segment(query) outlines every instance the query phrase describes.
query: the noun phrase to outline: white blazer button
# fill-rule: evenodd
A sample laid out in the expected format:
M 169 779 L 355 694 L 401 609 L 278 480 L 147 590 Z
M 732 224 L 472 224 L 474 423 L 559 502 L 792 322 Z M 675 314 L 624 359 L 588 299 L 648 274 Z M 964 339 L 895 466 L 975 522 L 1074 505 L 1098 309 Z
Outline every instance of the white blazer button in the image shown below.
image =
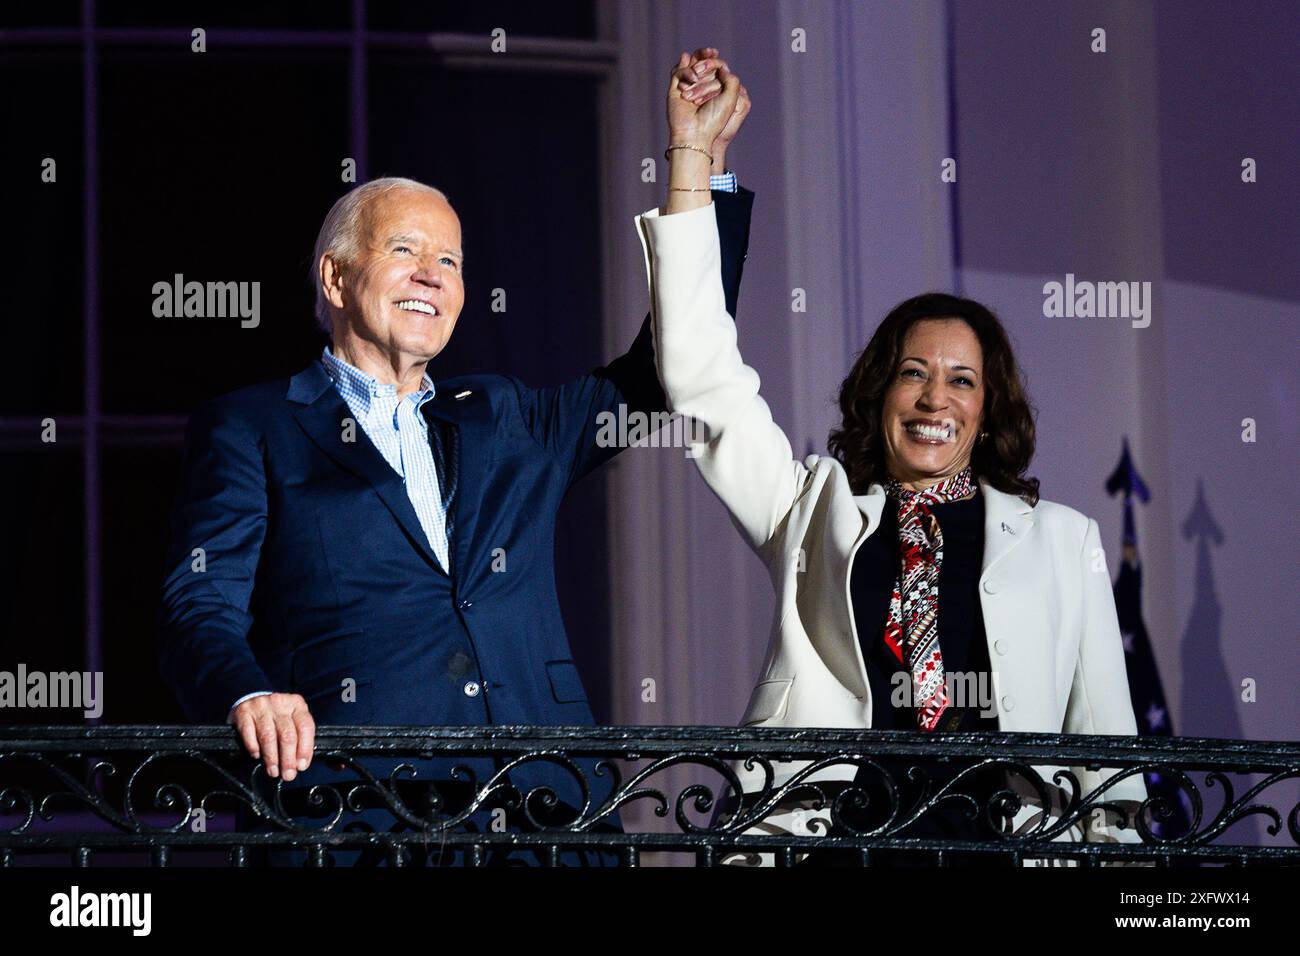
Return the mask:
M 986 593 L 991 594 L 997 593 L 998 589 L 998 585 L 992 578 L 984 582 L 983 588 Z
M 1014 702 L 1012 698 L 1004 695 L 1001 699 L 1001 705 L 1003 710 L 1008 712 L 1014 709 Z
M 994 640 L 994 649 L 997 654 L 1002 655 L 1006 655 L 1006 646 L 1005 641 L 1001 639 Z
M 481 688 L 479 683 L 474 681 L 467 681 L 463 687 L 463 691 L 467 697 L 476 697 L 480 692 Z

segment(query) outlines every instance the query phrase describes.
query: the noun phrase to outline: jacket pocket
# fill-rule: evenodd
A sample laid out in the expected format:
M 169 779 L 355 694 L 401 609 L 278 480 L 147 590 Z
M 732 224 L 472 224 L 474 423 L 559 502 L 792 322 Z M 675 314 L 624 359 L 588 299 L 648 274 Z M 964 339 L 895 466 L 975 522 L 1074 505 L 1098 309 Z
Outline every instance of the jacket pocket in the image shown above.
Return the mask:
M 771 719 L 783 718 L 787 712 L 788 699 L 793 679 L 779 679 L 759 682 L 754 688 L 743 721 L 743 726 L 753 725 Z
M 370 684 L 370 678 L 361 679 L 367 672 L 367 636 L 364 629 L 340 634 L 317 640 L 294 651 L 291 666 L 291 673 L 294 690 L 308 701 L 333 699 L 343 701 L 344 679 L 352 679 L 358 688 Z
M 572 660 L 547 661 L 545 665 L 555 701 L 559 703 L 582 702 L 588 700 L 578 670 Z

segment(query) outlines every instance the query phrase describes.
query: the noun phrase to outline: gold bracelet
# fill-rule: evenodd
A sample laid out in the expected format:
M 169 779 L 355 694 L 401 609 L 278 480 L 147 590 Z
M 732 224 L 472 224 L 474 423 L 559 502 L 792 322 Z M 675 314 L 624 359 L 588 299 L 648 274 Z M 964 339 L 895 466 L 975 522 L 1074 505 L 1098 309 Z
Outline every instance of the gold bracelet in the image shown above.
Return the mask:
M 669 151 L 676 149 L 689 149 L 700 153 L 708 158 L 711 166 L 713 162 L 713 157 L 709 152 L 700 147 L 687 144 L 681 144 L 677 145 L 670 145 L 665 151 L 665 160 L 669 159 Z
M 669 187 L 669 191 L 688 191 L 692 192 L 703 191 L 711 191 L 711 188 L 698 188 L 676 187 Z

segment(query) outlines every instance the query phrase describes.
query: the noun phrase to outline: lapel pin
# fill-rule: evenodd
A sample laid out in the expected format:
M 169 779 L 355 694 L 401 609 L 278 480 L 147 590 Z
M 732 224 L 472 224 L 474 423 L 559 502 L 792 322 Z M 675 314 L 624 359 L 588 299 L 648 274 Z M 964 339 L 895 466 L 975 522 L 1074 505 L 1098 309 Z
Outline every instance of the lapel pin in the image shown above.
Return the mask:
M 1001 528 L 1003 532 L 1008 533 L 1013 535 L 1016 533 L 1004 522 L 1001 523 Z
M 472 394 L 472 390 L 467 389 L 455 394 L 455 400 L 462 400 Z

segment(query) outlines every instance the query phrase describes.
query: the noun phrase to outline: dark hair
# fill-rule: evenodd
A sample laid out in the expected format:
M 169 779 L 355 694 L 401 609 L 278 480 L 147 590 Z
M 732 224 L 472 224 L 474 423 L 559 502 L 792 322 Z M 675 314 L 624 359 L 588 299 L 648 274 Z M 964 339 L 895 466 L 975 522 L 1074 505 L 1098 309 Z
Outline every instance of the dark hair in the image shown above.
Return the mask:
M 972 329 L 982 346 L 985 389 L 982 429 L 989 434 L 971 448 L 971 471 L 1003 493 L 1016 494 L 1032 506 L 1039 501 L 1039 479 L 1024 476 L 1035 451 L 1034 411 L 1022 382 L 1015 357 L 1004 328 L 994 314 L 979 302 L 933 291 L 903 301 L 888 313 L 842 383 L 838 400 L 843 418 L 841 426 L 830 431 L 829 452 L 844 465 L 854 494 L 863 494 L 872 482 L 884 482 L 887 477 L 882 430 L 882 413 L 885 394 L 896 373 L 906 334 L 913 324 L 924 319 L 961 319 Z

